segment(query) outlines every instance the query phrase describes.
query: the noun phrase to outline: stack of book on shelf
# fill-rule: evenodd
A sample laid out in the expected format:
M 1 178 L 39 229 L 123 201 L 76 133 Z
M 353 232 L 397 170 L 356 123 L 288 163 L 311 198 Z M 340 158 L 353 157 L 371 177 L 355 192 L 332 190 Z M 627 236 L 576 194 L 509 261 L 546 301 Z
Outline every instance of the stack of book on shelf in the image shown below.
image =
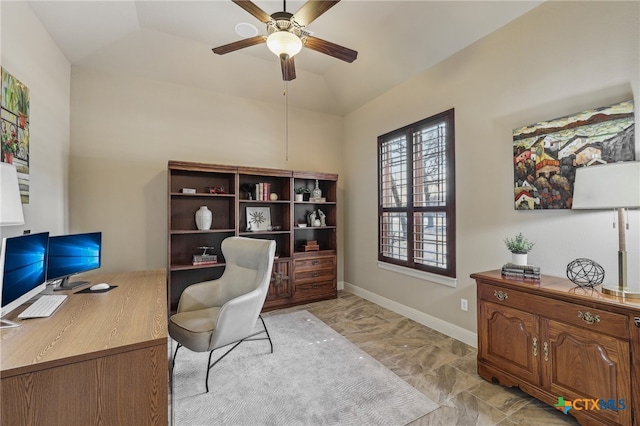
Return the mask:
M 213 254 L 202 254 L 198 255 L 193 255 L 193 260 L 192 264 L 195 266 L 203 265 L 216 264 L 217 262 L 217 255 Z
M 540 280 L 540 267 L 535 266 L 531 265 L 519 265 L 512 263 L 508 263 L 502 266 L 502 276 L 510 278 L 516 278 L 529 279 Z
M 262 183 L 257 183 L 255 184 L 256 196 L 256 200 L 262 201 L 266 201 L 269 200 L 271 188 L 271 184 L 266 182 L 264 183 L 260 182 Z

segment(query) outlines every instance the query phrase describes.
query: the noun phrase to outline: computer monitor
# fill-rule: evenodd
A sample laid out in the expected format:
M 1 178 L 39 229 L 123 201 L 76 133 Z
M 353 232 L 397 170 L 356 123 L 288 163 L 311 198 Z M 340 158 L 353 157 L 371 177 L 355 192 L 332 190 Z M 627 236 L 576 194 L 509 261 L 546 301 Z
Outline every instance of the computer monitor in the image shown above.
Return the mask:
M 0 285 L 1 303 L 0 317 L 3 317 L 27 301 L 41 292 L 46 288 L 46 267 L 49 232 L 42 233 L 31 234 L 14 237 L 3 238 L 0 254 Z M 3 320 L 1 322 L 14 326 L 18 324 Z
M 101 266 L 101 232 L 94 232 L 92 233 L 87 233 L 68 235 L 53 236 L 49 238 L 49 249 L 47 267 L 47 279 L 49 281 L 62 278 L 62 282 L 54 290 L 64 290 L 73 288 L 88 283 L 88 281 L 69 281 L 72 275 L 92 270 L 97 269 Z

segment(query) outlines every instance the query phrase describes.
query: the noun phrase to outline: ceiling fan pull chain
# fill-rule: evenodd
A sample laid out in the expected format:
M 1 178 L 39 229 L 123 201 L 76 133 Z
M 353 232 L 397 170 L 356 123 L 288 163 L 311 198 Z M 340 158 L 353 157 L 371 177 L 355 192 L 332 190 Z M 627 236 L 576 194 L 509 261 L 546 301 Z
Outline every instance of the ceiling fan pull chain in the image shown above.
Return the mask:
M 288 81 L 284 81 L 284 90 L 283 94 L 285 97 L 285 153 L 285 160 L 288 161 L 289 141 L 289 133 L 288 114 L 289 110 L 288 105 Z

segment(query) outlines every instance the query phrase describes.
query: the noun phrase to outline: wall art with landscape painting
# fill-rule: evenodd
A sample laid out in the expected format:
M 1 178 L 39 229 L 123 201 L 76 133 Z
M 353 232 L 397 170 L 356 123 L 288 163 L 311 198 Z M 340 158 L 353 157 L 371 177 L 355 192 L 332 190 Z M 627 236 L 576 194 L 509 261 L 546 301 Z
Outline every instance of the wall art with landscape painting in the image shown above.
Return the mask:
M 635 129 L 633 100 L 624 102 L 538 123 L 513 130 L 514 198 L 514 207 L 518 210 L 559 209 L 571 209 L 573 189 L 576 168 L 599 163 L 608 163 L 635 160 Z
M 29 114 L 30 102 L 29 89 L 12 75 L 1 67 L 0 117 L 1 133 L 1 161 L 16 165 L 22 201 L 26 205 L 29 201 Z

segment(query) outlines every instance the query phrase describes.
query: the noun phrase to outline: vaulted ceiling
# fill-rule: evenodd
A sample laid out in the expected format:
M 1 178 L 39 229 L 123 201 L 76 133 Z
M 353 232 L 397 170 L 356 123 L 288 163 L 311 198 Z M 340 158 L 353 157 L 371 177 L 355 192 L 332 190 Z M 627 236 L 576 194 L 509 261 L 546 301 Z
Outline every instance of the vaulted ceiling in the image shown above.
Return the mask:
M 73 66 L 98 68 L 110 72 L 130 74 L 268 102 L 282 103 L 283 83 L 278 58 L 262 44 L 220 56 L 212 53 L 211 48 L 242 39 L 235 29 L 237 24 L 252 24 L 260 34 L 266 35 L 265 25 L 231 1 L 224 0 L 208 1 L 165 0 L 145 1 L 29 1 L 30 6 Z M 315 36 L 358 51 L 358 59 L 350 64 L 309 49 L 303 49 L 295 58 L 297 78 L 287 84 L 290 105 L 315 111 L 339 115 L 347 114 L 398 84 L 418 74 L 539 5 L 543 1 L 393 1 L 343 0 L 310 24 L 307 29 Z M 283 10 L 283 2 L 256 0 L 255 4 L 269 14 Z M 286 2 L 286 10 L 294 14 L 305 2 L 297 0 Z

